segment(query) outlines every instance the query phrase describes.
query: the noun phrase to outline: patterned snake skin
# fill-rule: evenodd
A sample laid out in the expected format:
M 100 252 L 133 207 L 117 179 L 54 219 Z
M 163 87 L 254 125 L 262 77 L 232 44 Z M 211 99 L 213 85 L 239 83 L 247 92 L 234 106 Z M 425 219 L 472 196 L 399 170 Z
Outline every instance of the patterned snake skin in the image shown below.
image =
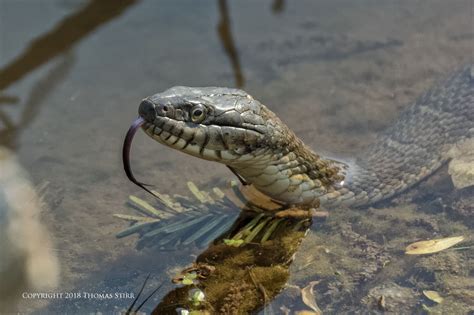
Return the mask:
M 142 126 L 146 133 L 159 142 L 183 152 L 205 159 L 226 164 L 242 181 L 253 184 L 257 189 L 275 199 L 290 205 L 313 206 L 320 204 L 327 206 L 343 204 L 348 205 L 366 205 L 388 198 L 415 184 L 432 173 L 448 159 L 446 153 L 454 145 L 474 136 L 474 98 L 471 65 L 457 71 L 424 94 L 403 112 L 395 123 L 389 128 L 362 154 L 351 161 L 335 161 L 320 156 L 307 146 L 270 110 L 242 90 L 210 87 L 203 88 L 185 87 L 175 87 L 144 99 L 140 105 L 139 114 L 147 122 Z

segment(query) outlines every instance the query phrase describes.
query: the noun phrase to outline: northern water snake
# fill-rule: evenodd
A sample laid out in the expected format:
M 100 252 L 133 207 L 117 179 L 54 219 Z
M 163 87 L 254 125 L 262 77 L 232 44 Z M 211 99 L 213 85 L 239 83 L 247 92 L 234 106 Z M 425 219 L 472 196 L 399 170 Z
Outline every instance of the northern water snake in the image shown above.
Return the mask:
M 140 124 L 149 136 L 161 143 L 197 157 L 226 164 L 244 182 L 253 184 L 258 190 L 275 199 L 290 205 L 311 206 L 319 203 L 328 206 L 341 204 L 352 205 L 370 204 L 390 197 L 415 184 L 432 173 L 448 159 L 446 153 L 455 143 L 474 137 L 474 98 L 470 64 L 460 69 L 430 89 L 404 110 L 397 121 L 377 138 L 373 144 L 357 157 L 350 161 L 337 161 L 320 156 L 307 146 L 271 111 L 244 91 L 237 89 L 213 87 L 174 87 L 144 99 L 139 106 Z

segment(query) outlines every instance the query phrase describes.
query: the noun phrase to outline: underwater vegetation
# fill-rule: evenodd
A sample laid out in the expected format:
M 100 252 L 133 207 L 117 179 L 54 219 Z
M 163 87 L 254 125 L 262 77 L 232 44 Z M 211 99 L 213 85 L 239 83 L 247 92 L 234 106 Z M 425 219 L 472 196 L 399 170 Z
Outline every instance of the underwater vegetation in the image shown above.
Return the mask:
M 116 237 L 121 238 L 137 233 L 139 237 L 138 248 L 148 247 L 171 248 L 193 245 L 203 248 L 229 230 L 234 225 L 240 225 L 240 230 L 233 233 L 225 233 L 226 237 L 222 240 L 225 245 L 237 247 L 243 244 L 255 242 L 263 243 L 271 238 L 280 228 L 291 223 L 284 218 L 275 216 L 268 212 L 268 208 L 276 208 L 280 206 L 265 199 L 257 201 L 248 198 L 256 197 L 246 189 L 241 189 L 236 182 L 231 182 L 226 192 L 215 186 L 210 192 L 201 190 L 192 182 L 188 182 L 188 188 L 192 194 L 192 198 L 180 195 L 168 196 L 153 190 L 154 195 L 159 197 L 162 202 L 157 209 L 146 201 L 135 196 L 131 195 L 128 201 L 129 205 L 141 215 L 113 214 L 117 218 L 131 222 L 130 226 L 117 234 Z M 309 218 L 293 223 L 293 229 L 298 230 L 309 223 Z M 241 220 L 236 221 L 242 209 L 246 213 Z M 243 220 L 246 224 L 242 225 Z
M 255 194 L 240 188 L 236 182 L 231 182 L 230 187 L 225 192 L 218 188 L 214 188 L 209 192 L 200 190 L 194 183 L 188 182 L 192 198 L 176 195 L 172 197 L 153 191 L 165 204 L 166 209 L 158 209 L 138 197 L 130 196 L 128 203 L 142 215 L 133 215 L 115 214 L 119 218 L 131 222 L 130 226 L 116 235 L 121 238 L 138 232 L 139 238 L 137 247 L 178 248 L 182 251 L 187 246 L 209 247 L 200 254 L 193 265 L 183 270 L 172 281 L 180 286 L 166 295 L 154 311 L 158 314 L 174 314 L 178 311 L 194 311 L 227 314 L 240 313 L 244 314 L 257 309 L 268 303 L 284 287 L 289 275 L 288 267 L 299 244 L 311 222 L 309 218 L 298 219 L 278 217 L 272 213 L 264 210 L 261 206 L 279 208 L 279 206 L 263 199 L 255 200 Z
M 121 237 L 138 233 L 138 247 L 184 250 L 189 246 L 204 248 L 193 264 L 185 268 L 169 280 L 175 284 L 175 288 L 168 292 L 154 310 L 155 314 L 248 314 L 263 311 L 268 314 L 313 314 L 362 311 L 377 313 L 435 313 L 464 314 L 474 310 L 472 280 L 472 241 L 469 231 L 472 226 L 472 187 L 446 196 L 446 190 L 454 191 L 445 177 L 437 175 L 416 189 L 381 206 L 364 209 L 336 209 L 327 216 L 297 219 L 276 217 L 275 212 L 261 211 L 268 208 L 279 209 L 279 205 L 262 199 L 234 182 L 227 187 L 202 190 L 189 182 L 190 196 L 168 196 L 157 193 L 167 206 L 155 206 L 131 195 L 128 203 L 139 215 L 115 215 L 123 220 L 131 221 L 131 225 L 116 236 Z

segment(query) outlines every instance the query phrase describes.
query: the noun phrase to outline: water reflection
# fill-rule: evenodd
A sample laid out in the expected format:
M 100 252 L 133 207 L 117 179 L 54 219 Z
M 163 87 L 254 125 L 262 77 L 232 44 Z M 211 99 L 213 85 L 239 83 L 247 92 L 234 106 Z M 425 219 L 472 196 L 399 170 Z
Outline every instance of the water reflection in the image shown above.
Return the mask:
M 107 1 L 91 0 L 89 4 L 63 20 L 52 30 L 36 39 L 25 51 L 0 70 L 0 91 L 4 90 L 17 81 L 57 56 L 64 55 L 56 66 L 35 84 L 21 111 L 19 122 L 15 122 L 4 112 L 0 110 L 0 120 L 4 126 L 0 133 L 0 143 L 11 148 L 17 147 L 15 142 L 19 132 L 24 129 L 34 118 L 38 113 L 41 103 L 54 89 L 57 84 L 62 81 L 72 66 L 74 59 L 70 50 L 72 46 L 87 36 L 101 25 L 120 15 L 130 6 L 137 2 L 136 0 Z M 0 104 L 18 104 L 19 97 L 0 94 Z
M 302 226 L 299 220 L 285 219 L 278 227 L 271 239 L 262 241 L 262 239 L 272 227 L 270 216 L 262 220 L 262 225 L 257 224 L 246 231 L 246 226 L 259 215 L 243 211 L 231 229 L 218 238 L 202 253 L 198 256 L 192 265 L 181 272 L 173 281 L 184 286 L 177 287 L 165 295 L 161 302 L 154 310 L 153 314 L 176 314 L 176 309 L 198 310 L 218 314 L 251 314 L 262 308 L 283 289 L 289 277 L 289 267 L 303 237 L 309 221 Z M 235 235 L 240 233 L 246 236 L 258 234 L 257 238 L 250 242 L 246 242 L 242 244 L 225 242 L 229 240 L 235 240 Z M 194 301 L 192 297 L 196 289 L 202 291 L 204 298 L 200 301 Z
M 20 134 L 33 120 L 38 114 L 40 108 L 51 92 L 55 89 L 57 85 L 61 83 L 70 71 L 72 69 L 75 59 L 72 53 L 68 52 L 63 55 L 45 75 L 34 84 L 26 100 L 22 105 L 21 112 L 18 121 L 14 122 L 4 113 L 0 110 L 0 118 L 6 127 L 0 130 L 0 144 L 14 149 L 17 145 L 16 141 Z
M 279 14 L 282 13 L 285 7 L 285 0 L 274 0 L 272 4 L 272 10 L 275 14 Z
M 32 42 L 26 51 L 25 51 L 0 71 L 0 89 L 1 91 L 53 58 L 68 50 L 78 42 L 87 36 L 100 26 L 122 14 L 128 8 L 138 0 L 92 0 L 89 4 L 77 12 L 67 17 L 58 24 L 54 29 Z
M 143 216 L 123 215 L 115 215 L 121 219 L 136 222 L 116 236 L 122 237 L 139 232 L 138 248 L 172 249 L 184 252 L 191 246 L 209 246 L 198 256 L 190 267 L 186 268 L 173 278 L 174 283 L 182 286 L 176 287 L 168 293 L 154 310 L 155 314 L 174 314 L 177 308 L 205 311 L 217 313 L 253 312 L 263 307 L 281 291 L 289 277 L 289 268 L 292 258 L 311 223 L 311 218 L 282 217 L 281 205 L 260 193 L 250 186 L 239 186 L 234 181 L 230 188 L 222 190 L 216 187 L 208 191 L 198 189 L 193 183 L 189 183 L 190 190 L 195 198 L 157 194 L 163 202 L 159 209 L 134 196 L 130 197 L 131 205 Z M 198 301 L 193 300 L 197 290 L 203 294 L 202 300 Z
M 243 87 L 245 82 L 240 63 L 238 52 L 236 48 L 234 43 L 234 39 L 232 35 L 230 24 L 231 24 L 227 2 L 226 0 L 218 0 L 218 5 L 220 16 L 220 20 L 217 26 L 217 31 L 222 44 L 227 56 L 229 57 L 234 75 L 235 83 L 236 87 Z

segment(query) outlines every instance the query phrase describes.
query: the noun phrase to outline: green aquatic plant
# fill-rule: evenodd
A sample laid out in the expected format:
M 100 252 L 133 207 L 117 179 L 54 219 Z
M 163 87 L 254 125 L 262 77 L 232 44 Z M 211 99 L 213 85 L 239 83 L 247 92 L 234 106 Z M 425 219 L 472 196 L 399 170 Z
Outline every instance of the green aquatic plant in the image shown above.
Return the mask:
M 190 298 L 189 298 L 192 304 L 196 307 L 201 305 L 205 300 L 205 295 L 203 291 L 199 289 L 194 289 L 189 292 Z
M 139 237 L 138 245 L 165 247 L 179 246 L 180 250 L 187 245 L 209 246 L 197 259 L 195 263 L 181 272 L 172 282 L 178 285 L 169 297 L 165 297 L 155 311 L 159 312 L 176 311 L 176 306 L 180 307 L 181 314 L 190 314 L 231 313 L 237 309 L 250 312 L 273 298 L 285 284 L 289 275 L 288 266 L 310 222 L 308 219 L 295 219 L 279 217 L 254 200 L 234 182 L 226 191 L 216 187 L 208 191 L 200 190 L 194 183 L 188 182 L 190 196 L 169 196 L 153 191 L 160 199 L 156 207 L 138 197 L 130 196 L 128 203 L 141 215 L 114 215 L 118 218 L 132 223 L 129 227 L 117 234 L 118 238 L 136 233 Z
M 119 219 L 130 222 L 130 226 L 116 234 L 116 238 L 121 238 L 134 234 L 139 235 L 138 248 L 149 247 L 169 248 L 193 245 L 204 247 L 227 232 L 234 224 L 242 209 L 254 214 L 248 215 L 252 218 L 241 228 L 226 236 L 223 240 L 224 244 L 236 247 L 249 243 L 258 242 L 265 242 L 271 239 L 281 226 L 285 218 L 275 218 L 272 213 L 251 201 L 243 194 L 236 182 L 232 182 L 226 192 L 217 187 L 213 187 L 210 191 L 201 190 L 192 182 L 188 182 L 187 185 L 192 197 L 177 195 L 171 196 L 152 190 L 153 194 L 160 197 L 156 207 L 137 196 L 129 195 L 128 204 L 141 215 L 119 214 L 113 214 Z M 301 229 L 306 221 L 298 220 L 294 226 L 295 231 Z
M 244 242 L 244 240 L 240 239 L 237 240 L 233 239 L 223 239 L 224 244 L 225 244 L 229 246 L 237 247 L 241 246 Z
M 182 280 L 181 281 L 182 284 L 186 285 L 190 285 L 194 284 L 194 283 L 197 278 L 197 274 L 195 273 L 188 273 L 184 275 Z

